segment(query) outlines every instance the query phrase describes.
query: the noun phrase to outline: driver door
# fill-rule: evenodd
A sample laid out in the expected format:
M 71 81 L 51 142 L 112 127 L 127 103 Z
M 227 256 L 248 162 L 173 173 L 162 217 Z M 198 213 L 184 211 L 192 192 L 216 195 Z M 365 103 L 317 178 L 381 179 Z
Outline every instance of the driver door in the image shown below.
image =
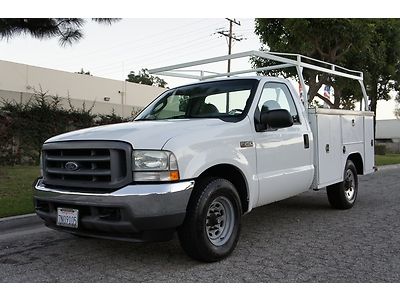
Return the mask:
M 285 83 L 279 82 L 267 82 L 264 86 L 259 101 L 256 114 L 266 110 L 285 109 L 289 111 L 293 118 L 294 123 L 292 127 L 277 129 L 263 129 L 257 128 L 255 139 L 257 162 L 257 174 L 259 185 L 259 200 L 257 206 L 266 204 L 293 196 L 307 190 L 311 184 L 313 176 L 313 172 L 312 155 L 310 147 L 310 142 L 306 144 L 304 135 L 309 135 L 305 121 L 301 119 L 289 88 Z M 255 120 L 260 119 L 256 115 Z

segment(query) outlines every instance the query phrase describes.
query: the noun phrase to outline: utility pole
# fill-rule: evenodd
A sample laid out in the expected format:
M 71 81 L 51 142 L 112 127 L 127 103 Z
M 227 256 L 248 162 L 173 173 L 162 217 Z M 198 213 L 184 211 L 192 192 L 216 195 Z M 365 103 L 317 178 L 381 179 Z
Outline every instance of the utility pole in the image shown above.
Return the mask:
M 217 31 L 217 33 L 228 38 L 228 54 L 230 55 L 232 52 L 232 44 L 233 40 L 238 41 L 244 40 L 243 39 L 243 37 L 239 37 L 234 34 L 233 31 L 233 24 L 235 24 L 239 26 L 241 25 L 241 23 L 235 19 L 226 18 L 229 22 L 229 31 L 225 30 L 221 30 Z M 231 68 L 231 61 L 229 58 L 228 63 L 228 67 L 227 69 L 228 73 L 230 72 Z
M 243 40 L 243 37 L 239 37 L 234 34 L 233 31 L 233 24 L 235 24 L 241 27 L 241 23 L 235 19 L 226 18 L 229 22 L 229 31 L 227 30 L 218 30 L 216 33 L 226 37 L 228 38 L 228 55 L 231 55 L 232 51 L 232 44 L 233 40 L 235 41 L 239 41 Z M 226 112 L 230 112 L 230 98 L 229 91 L 226 95 Z M 231 69 L 231 61 L 229 58 L 228 61 L 227 72 L 230 73 Z

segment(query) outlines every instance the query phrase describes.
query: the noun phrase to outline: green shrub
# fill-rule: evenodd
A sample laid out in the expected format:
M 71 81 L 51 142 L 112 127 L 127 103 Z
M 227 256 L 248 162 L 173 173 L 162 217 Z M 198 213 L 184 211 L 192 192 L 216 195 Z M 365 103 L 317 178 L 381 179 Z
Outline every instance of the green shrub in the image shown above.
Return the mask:
M 382 144 L 376 144 L 375 147 L 375 154 L 380 155 L 385 155 L 387 151 L 386 146 Z
M 117 115 L 112 110 L 111 114 L 103 115 L 94 114 L 92 111 L 95 104 L 88 108 L 83 104 L 82 108 L 76 108 L 71 105 L 70 98 L 66 99 L 69 103 L 69 109 L 63 108 L 61 104 L 62 99 L 57 96 L 52 96 L 40 89 L 34 93 L 31 99 L 25 103 L 3 99 L 0 108 L 0 165 L 34 165 L 39 163 L 40 152 L 43 142 L 53 136 L 74 130 L 95 126 L 129 121 L 131 118 L 124 118 Z

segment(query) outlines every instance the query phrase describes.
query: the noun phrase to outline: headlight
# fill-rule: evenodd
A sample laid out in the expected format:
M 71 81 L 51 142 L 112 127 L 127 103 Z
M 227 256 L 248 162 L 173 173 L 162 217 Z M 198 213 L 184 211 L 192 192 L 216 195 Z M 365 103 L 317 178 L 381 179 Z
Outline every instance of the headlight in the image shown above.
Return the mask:
M 168 151 L 148 150 L 134 150 L 132 155 L 133 165 L 133 175 L 135 181 L 175 181 L 179 180 L 179 174 L 177 162 L 176 158 L 173 153 Z

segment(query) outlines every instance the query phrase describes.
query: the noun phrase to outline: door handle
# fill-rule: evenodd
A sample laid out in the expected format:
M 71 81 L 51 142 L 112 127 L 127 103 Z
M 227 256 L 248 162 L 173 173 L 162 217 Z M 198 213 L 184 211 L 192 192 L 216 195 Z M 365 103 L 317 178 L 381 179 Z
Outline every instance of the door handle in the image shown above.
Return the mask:
M 308 134 L 304 134 L 303 137 L 304 144 L 304 148 L 307 149 L 309 148 L 309 138 Z

